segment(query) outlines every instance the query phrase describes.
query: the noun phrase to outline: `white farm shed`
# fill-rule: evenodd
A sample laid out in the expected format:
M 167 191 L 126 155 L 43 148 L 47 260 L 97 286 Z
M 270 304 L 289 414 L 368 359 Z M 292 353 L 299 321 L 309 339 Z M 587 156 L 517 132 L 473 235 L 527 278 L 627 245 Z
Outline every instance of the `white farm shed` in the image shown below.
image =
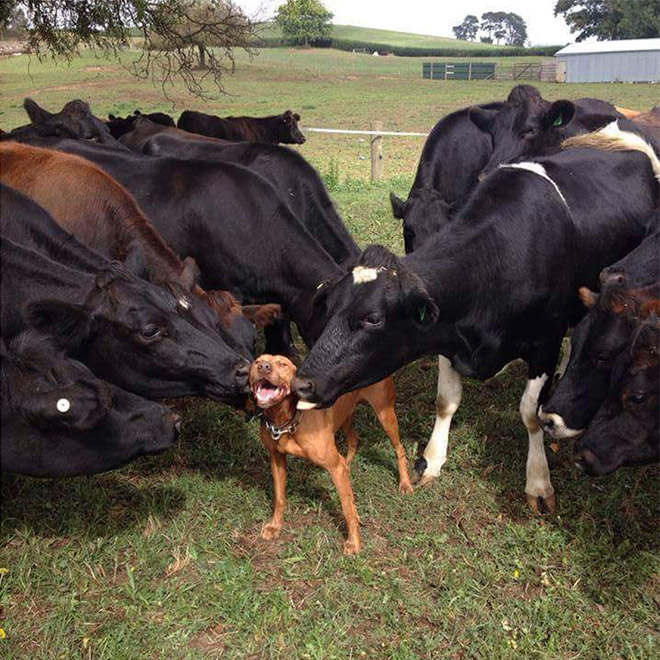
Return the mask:
M 592 82 L 660 82 L 660 38 L 655 39 L 636 39 L 612 41 L 579 42 L 569 45 L 555 53 L 557 61 L 557 81 L 573 83 Z

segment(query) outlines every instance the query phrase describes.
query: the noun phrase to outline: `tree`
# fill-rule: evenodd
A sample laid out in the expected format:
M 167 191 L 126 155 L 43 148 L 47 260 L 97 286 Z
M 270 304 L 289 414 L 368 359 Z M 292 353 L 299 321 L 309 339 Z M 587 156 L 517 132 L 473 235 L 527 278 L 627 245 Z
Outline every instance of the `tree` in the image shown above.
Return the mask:
M 452 29 L 457 39 L 471 41 L 475 41 L 476 39 L 479 28 L 479 21 L 476 15 L 467 15 L 463 20 L 461 24 L 453 27 Z
M 223 90 L 222 77 L 234 69 L 234 48 L 243 48 L 249 51 L 257 36 L 254 24 L 232 0 L 4 0 L 0 5 L 0 22 L 18 6 L 24 9 L 28 22 L 28 49 L 40 58 L 50 55 L 70 60 L 82 47 L 100 50 L 107 55 L 118 56 L 120 51 L 130 46 L 132 38 L 138 35 L 144 39 L 144 53 L 128 68 L 133 74 L 160 83 L 163 87 L 181 78 L 188 90 L 196 96 L 207 96 L 204 83 L 208 80 L 219 90 Z M 199 67 L 200 57 L 206 66 L 202 72 Z
M 487 41 L 481 40 L 487 43 L 492 43 L 494 38 L 498 44 L 503 40 L 506 45 L 517 46 L 523 46 L 527 39 L 527 28 L 526 23 L 521 16 L 513 12 L 509 13 L 501 11 L 496 12 L 485 12 L 482 16 L 481 29 L 487 33 Z
M 278 8 L 276 20 L 282 31 L 284 38 L 298 44 L 302 44 L 307 48 L 311 42 L 318 41 L 329 37 L 332 29 L 331 20 L 334 14 L 327 10 L 320 0 L 289 0 Z
M 512 46 L 523 46 L 527 40 L 527 25 L 523 18 L 518 14 L 511 12 L 512 13 L 507 13 L 503 22 L 505 34 L 505 44 Z
M 577 33 L 576 41 L 580 41 L 595 36 L 598 40 L 640 38 L 655 38 L 660 36 L 660 0 L 557 0 L 553 14 L 563 16 L 572 33 Z
M 28 24 L 26 15 L 22 7 L 18 6 L 12 6 L 8 5 L 6 10 L 0 10 L 0 34 L 4 37 L 19 37 L 24 38 L 27 33 L 27 28 Z

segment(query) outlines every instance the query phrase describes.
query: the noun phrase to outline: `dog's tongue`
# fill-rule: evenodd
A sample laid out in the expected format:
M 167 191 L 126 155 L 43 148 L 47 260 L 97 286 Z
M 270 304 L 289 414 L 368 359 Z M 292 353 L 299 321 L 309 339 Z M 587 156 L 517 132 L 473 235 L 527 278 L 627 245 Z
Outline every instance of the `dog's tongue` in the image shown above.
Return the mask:
M 280 395 L 281 391 L 280 387 L 271 387 L 260 385 L 257 389 L 256 394 L 257 400 L 260 405 L 262 405 L 270 403 L 274 400 Z

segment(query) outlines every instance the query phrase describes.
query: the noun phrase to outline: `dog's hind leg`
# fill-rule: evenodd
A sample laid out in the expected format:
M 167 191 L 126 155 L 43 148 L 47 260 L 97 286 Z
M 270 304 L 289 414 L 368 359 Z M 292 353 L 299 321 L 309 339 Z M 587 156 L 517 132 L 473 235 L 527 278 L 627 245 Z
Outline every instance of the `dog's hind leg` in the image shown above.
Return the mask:
M 359 442 L 359 437 L 354 427 L 354 416 L 352 413 L 342 425 L 341 429 L 346 438 L 347 444 L 347 452 L 346 459 L 347 465 L 350 465 L 356 454 Z
M 404 493 L 412 493 L 413 489 L 410 479 L 405 451 L 401 441 L 398 421 L 395 410 L 396 394 L 393 379 L 389 377 L 365 389 L 363 396 L 373 408 L 393 447 L 396 457 L 399 476 L 399 492 Z

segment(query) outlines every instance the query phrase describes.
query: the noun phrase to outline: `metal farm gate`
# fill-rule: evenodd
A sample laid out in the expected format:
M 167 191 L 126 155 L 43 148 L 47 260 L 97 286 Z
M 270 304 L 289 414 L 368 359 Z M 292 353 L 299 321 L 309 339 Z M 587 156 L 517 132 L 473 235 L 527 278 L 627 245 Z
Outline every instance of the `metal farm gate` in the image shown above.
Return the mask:
M 541 63 L 528 63 L 514 62 L 510 65 L 498 65 L 494 63 L 476 62 L 442 63 L 434 62 L 423 62 L 422 77 L 426 79 L 443 80 L 507 80 L 556 81 L 556 63 L 552 60 L 546 60 Z
M 449 63 L 425 62 L 423 64 L 422 77 L 427 79 L 444 80 L 474 80 L 493 79 L 495 74 L 495 63 L 469 62 Z

